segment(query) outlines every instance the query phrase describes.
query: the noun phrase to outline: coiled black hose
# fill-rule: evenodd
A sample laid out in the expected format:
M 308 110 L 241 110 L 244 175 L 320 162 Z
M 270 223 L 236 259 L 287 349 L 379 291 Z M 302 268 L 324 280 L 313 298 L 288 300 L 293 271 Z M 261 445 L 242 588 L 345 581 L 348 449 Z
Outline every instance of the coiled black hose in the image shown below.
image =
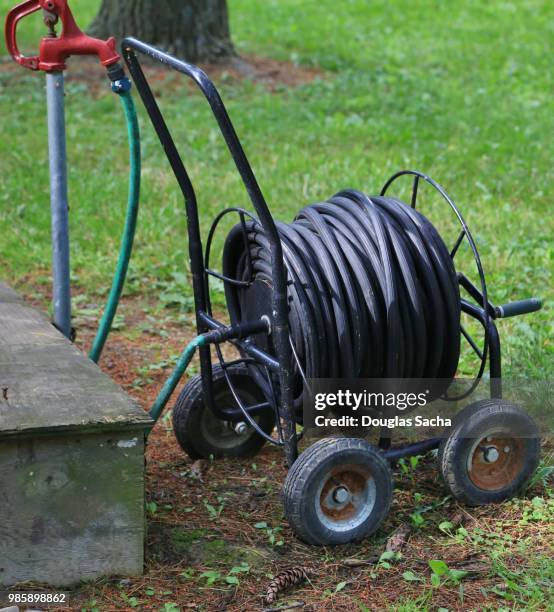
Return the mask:
M 278 223 L 288 277 L 289 319 L 293 346 L 307 378 L 417 378 L 452 379 L 457 369 L 460 349 L 460 296 L 454 265 L 445 244 L 433 226 L 422 214 L 400 201 L 392 198 L 368 196 L 358 191 L 348 190 L 339 193 L 326 202 L 309 205 L 301 211 L 292 224 Z M 223 256 L 223 274 L 249 284 L 226 284 L 227 304 L 232 324 L 271 314 L 271 264 L 269 247 L 260 225 L 254 221 L 246 223 L 247 245 L 244 240 L 244 229 L 240 224 L 233 228 L 227 238 Z M 252 340 L 271 353 L 271 337 L 259 336 Z M 302 380 L 296 377 L 296 390 L 301 390 Z

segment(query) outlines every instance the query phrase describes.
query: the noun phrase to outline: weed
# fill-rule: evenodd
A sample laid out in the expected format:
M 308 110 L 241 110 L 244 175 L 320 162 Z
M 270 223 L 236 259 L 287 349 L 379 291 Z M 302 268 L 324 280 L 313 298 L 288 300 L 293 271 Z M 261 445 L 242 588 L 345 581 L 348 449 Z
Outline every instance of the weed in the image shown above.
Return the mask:
M 122 592 L 120 594 L 121 599 L 125 602 L 125 604 L 131 608 L 136 608 L 140 605 L 141 601 L 135 596 L 128 596 L 126 593 Z
M 150 501 L 152 502 L 146 502 L 145 506 L 148 513 L 149 514 L 153 516 L 156 514 L 158 510 L 158 506 L 156 502 Z
M 546 500 L 540 497 L 534 497 L 531 501 L 531 503 L 526 505 L 523 509 L 523 515 L 519 522 L 520 525 L 527 525 L 532 522 L 543 522 L 552 523 L 554 520 L 554 499 L 548 499 Z
M 422 457 L 420 454 L 415 456 L 411 456 L 408 458 L 401 458 L 398 462 L 401 471 L 404 475 L 408 476 L 411 481 L 414 481 L 415 471 Z
M 269 526 L 267 522 L 263 521 L 264 522 L 258 522 L 253 526 L 257 529 L 264 530 L 268 538 L 269 544 L 273 546 L 281 546 L 284 544 L 284 540 L 282 538 L 278 538 L 278 534 L 282 531 L 282 527 L 273 527 Z
M 377 566 L 384 569 L 389 569 L 392 567 L 392 563 L 397 561 L 401 559 L 401 553 L 397 551 L 384 551 L 380 556 L 378 561 Z
M 206 584 L 209 586 L 213 585 L 215 582 L 219 581 L 222 577 L 222 576 L 221 572 L 214 570 L 209 570 L 200 574 L 200 577 L 206 579 Z
M 540 465 L 530 480 L 527 487 L 527 492 L 540 484 L 544 489 L 549 490 L 551 489 L 553 483 L 554 471 L 553 457 L 549 455 L 549 457 L 541 459 Z
M 429 560 L 428 564 L 431 570 L 431 577 L 430 579 L 432 587 L 437 588 L 443 584 L 450 582 L 457 585 L 460 584 L 461 580 L 467 575 L 467 571 L 453 569 L 448 567 L 447 563 L 442 560 Z
M 218 505 L 216 506 L 213 505 L 206 499 L 203 500 L 204 505 L 209 515 L 212 520 L 217 520 L 220 516 L 225 506 L 225 498 L 219 495 L 217 498 Z
M 220 571 L 214 570 L 208 570 L 200 574 L 200 577 L 206 579 L 206 585 L 211 586 L 218 582 L 224 582 L 229 585 L 239 586 L 240 582 L 239 576 L 242 574 L 248 574 L 250 570 L 250 565 L 244 562 L 239 565 L 232 567 L 226 575 Z

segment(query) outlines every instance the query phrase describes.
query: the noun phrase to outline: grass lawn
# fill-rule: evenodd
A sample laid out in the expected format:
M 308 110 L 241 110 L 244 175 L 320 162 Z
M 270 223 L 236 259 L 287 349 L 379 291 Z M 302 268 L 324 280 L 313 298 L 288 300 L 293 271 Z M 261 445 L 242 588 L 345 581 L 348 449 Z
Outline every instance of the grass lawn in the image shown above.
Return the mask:
M 218 70 L 218 84 L 270 207 L 277 218 L 289 221 L 301 207 L 350 186 L 375 194 L 392 173 L 403 168 L 420 169 L 443 184 L 459 205 L 478 243 L 493 303 L 500 303 L 537 295 L 546 301 L 542 312 L 500 322 L 505 375 L 546 380 L 552 377 L 553 218 L 551 204 L 554 116 L 552 59 L 554 35 L 554 7 L 545 2 L 366 1 L 229 0 L 232 32 L 238 51 L 246 57 L 269 57 L 317 77 L 291 88 L 276 81 L 271 87 Z M 227 602 L 228 609 L 251 609 L 266 576 L 293 559 L 321 566 L 321 583 L 298 596 L 325 609 L 424 609 L 473 607 L 548 609 L 554 602 L 545 601 L 554 579 L 548 539 L 552 540 L 553 489 L 537 481 L 525 500 L 467 514 L 469 527 L 439 527 L 458 510 L 451 500 L 440 506 L 443 493 L 438 484 L 419 494 L 414 486 L 432 478 L 425 469 L 404 472 L 396 508 L 382 535 L 404 521 L 413 522 L 416 533 L 404 567 L 345 570 L 344 558 L 368 554 L 367 544 L 342 551 L 310 550 L 296 542 L 281 518 L 277 486 L 281 480 L 280 455 L 269 449 L 254 466 L 249 462 L 223 463 L 222 473 L 197 494 L 169 431 L 159 426 L 149 458 L 151 523 L 175 527 L 187 524 L 225 540 L 247 520 L 234 506 L 232 479 L 256 485 L 269 496 L 251 515 L 283 530 L 285 549 L 268 545 L 266 534 L 250 528 L 249 537 L 263 553 L 260 572 L 250 558 L 236 598 Z M 79 62 L 68 72 L 66 101 L 73 272 L 77 313 L 83 322 L 82 342 L 90 339 L 87 317 L 94 317 L 111 279 L 125 212 L 128 160 L 125 128 L 119 103 L 108 87 L 99 88 L 96 74 L 85 79 Z M 0 65 L 0 148 L 1 204 L 0 277 L 46 307 L 50 280 L 49 188 L 43 75 L 17 68 L 5 58 Z M 160 331 L 185 339 L 175 322 L 191 320 L 186 230 L 182 199 L 155 135 L 141 107 L 143 146 L 143 190 L 136 246 L 119 327 L 113 339 L 114 347 L 145 346 L 141 358 L 164 364 L 179 347 L 162 343 Z M 155 88 L 196 187 L 204 232 L 220 208 L 249 202 L 204 101 L 175 75 L 157 78 Z M 225 577 L 237 559 L 222 567 L 208 555 L 182 564 L 151 554 L 146 581 L 133 583 L 126 591 L 111 582 L 87 586 L 82 592 L 83 608 L 132 607 L 122 596 L 136 598 L 141 608 L 149 608 L 147 588 L 169 603 L 184 594 L 201 607 L 203 599 L 228 598 Z M 452 578 L 443 576 L 440 588 L 431 586 L 427 564 L 418 567 L 416 559 L 460 559 L 477 551 L 488 567 L 465 588 Z M 146 403 L 163 376 L 162 367 L 119 374 L 117 379 Z M 445 206 L 423 190 L 420 209 L 453 241 L 451 218 Z M 22 24 L 22 47 L 30 52 L 44 29 L 37 15 Z M 88 23 L 100 2 L 73 0 L 71 5 L 79 23 Z M 185 473 L 186 493 L 153 474 L 159 469 Z M 178 585 L 172 595 L 161 595 L 169 577 Z M 220 572 L 211 586 L 201 572 Z M 206 504 L 223 509 L 212 517 Z M 264 473 L 276 469 L 278 484 Z M 147 333 L 136 336 L 136 319 Z M 170 492 L 169 500 L 161 502 L 163 486 Z M 0 0 L 3 14 L 13 3 Z M 398 195 L 409 198 L 408 182 Z M 195 510 L 183 514 L 183 503 Z M 199 583 L 207 588 L 195 596 Z

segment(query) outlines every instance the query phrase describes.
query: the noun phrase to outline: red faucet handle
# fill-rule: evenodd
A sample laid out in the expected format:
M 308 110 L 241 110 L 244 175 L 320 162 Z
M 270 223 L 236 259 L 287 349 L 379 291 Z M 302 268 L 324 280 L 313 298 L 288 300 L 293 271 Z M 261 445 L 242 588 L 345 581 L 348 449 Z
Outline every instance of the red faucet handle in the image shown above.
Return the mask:
M 63 28 L 61 36 L 57 38 L 48 37 L 42 38 L 39 54 L 39 68 L 46 71 L 61 70 L 65 69 L 65 60 L 72 55 L 96 55 L 104 66 L 109 66 L 119 61 L 120 57 L 117 52 L 115 39 L 111 37 L 106 41 L 91 37 L 83 33 L 77 25 L 69 7 L 67 0 L 37 0 L 42 8 L 49 13 L 56 15 L 62 23 Z
M 38 69 L 48 71 L 62 70 L 66 69 L 65 60 L 72 55 L 96 55 L 104 66 L 109 66 L 119 61 L 120 57 L 117 52 L 115 39 L 111 37 L 106 41 L 91 37 L 83 33 L 77 25 L 66 0 L 27 0 L 10 11 L 6 20 L 5 32 L 7 48 L 15 61 L 24 66 L 34 70 Z M 48 13 L 58 18 L 62 23 L 62 33 L 60 37 L 42 37 L 38 56 L 26 57 L 19 52 L 17 44 L 17 24 L 24 17 L 42 8 Z
M 39 70 L 39 56 L 32 56 L 26 57 L 20 52 L 17 43 L 17 27 L 20 20 L 25 17 L 37 11 L 41 8 L 39 0 L 27 0 L 17 5 L 9 11 L 5 23 L 5 40 L 8 51 L 14 60 L 21 65 L 32 70 Z

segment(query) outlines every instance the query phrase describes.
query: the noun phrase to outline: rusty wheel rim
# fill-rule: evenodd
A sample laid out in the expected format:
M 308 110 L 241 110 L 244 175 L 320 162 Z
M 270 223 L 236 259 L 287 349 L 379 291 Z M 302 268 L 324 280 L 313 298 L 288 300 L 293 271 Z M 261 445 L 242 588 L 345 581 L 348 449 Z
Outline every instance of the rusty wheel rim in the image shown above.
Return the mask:
M 519 475 L 525 464 L 525 446 L 522 439 L 509 437 L 502 433 L 491 433 L 475 442 L 468 457 L 468 474 L 471 481 L 482 490 L 491 491 L 500 490 L 510 485 Z
M 352 464 L 336 466 L 324 475 L 320 486 L 315 497 L 316 513 L 320 520 L 326 527 L 335 531 L 344 531 L 356 528 L 365 521 L 370 514 L 375 504 L 376 498 L 376 485 L 370 469 L 365 465 Z

